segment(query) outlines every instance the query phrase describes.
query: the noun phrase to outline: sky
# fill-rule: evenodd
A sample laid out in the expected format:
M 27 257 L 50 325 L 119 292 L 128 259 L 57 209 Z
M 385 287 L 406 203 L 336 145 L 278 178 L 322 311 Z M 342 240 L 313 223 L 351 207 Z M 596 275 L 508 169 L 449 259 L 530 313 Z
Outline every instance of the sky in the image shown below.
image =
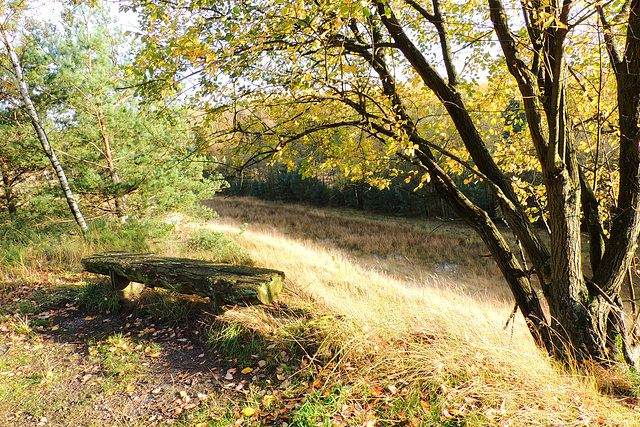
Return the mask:
M 59 17 L 62 10 L 62 5 L 60 1 L 44 0 L 35 0 L 29 2 L 31 12 L 29 13 L 39 21 L 55 23 L 59 22 Z M 111 7 L 112 14 L 116 19 L 119 26 L 126 31 L 132 31 L 137 29 L 137 15 L 131 12 L 123 12 L 119 10 L 124 1 L 120 0 L 107 0 Z

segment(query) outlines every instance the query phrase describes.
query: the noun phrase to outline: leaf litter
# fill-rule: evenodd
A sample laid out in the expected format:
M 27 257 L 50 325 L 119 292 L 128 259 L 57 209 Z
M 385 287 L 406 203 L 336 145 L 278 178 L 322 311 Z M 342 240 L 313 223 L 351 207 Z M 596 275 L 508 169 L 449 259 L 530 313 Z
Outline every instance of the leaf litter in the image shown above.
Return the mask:
M 207 425 L 207 421 L 220 420 L 220 412 L 227 412 L 236 425 L 291 425 L 294 410 L 304 405 L 307 394 L 322 387 L 319 381 L 302 382 L 293 388 L 293 375 L 286 372 L 294 364 L 288 352 L 272 345 L 265 349 L 265 354 L 252 354 L 250 360 L 243 362 L 217 354 L 206 345 L 201 332 L 203 320 L 193 319 L 177 322 L 146 315 L 135 307 L 127 307 L 121 312 L 88 312 L 66 296 L 43 307 L 34 302 L 35 311 L 31 317 L 38 320 L 33 333 L 18 331 L 12 318 L 20 313 L 16 309 L 12 316 L 0 316 L 0 378 L 27 375 L 24 367 L 10 361 L 17 358 L 27 358 L 34 347 L 56 359 L 56 367 L 45 372 L 40 381 L 30 392 L 55 403 L 48 409 L 46 425 L 86 425 L 89 421 L 101 425 L 123 424 L 141 426 L 164 426 L 186 421 L 196 425 Z M 0 419 L 6 420 L 8 426 L 34 425 L 41 421 L 30 406 L 8 402 L 0 405 Z M 3 299 L 0 304 L 1 313 L 21 302 L 33 300 L 34 288 L 29 293 L 25 286 L 19 298 Z M 52 291 L 45 282 L 34 289 Z

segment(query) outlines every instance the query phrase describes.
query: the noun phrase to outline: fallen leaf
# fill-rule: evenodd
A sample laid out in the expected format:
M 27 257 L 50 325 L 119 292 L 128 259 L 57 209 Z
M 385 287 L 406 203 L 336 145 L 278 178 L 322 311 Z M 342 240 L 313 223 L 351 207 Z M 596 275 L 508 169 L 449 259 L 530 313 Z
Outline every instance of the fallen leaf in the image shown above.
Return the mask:
M 426 411 L 430 411 L 430 403 L 423 400 L 420 400 L 420 406 Z
M 277 399 L 272 395 L 265 395 L 262 399 L 261 404 L 264 406 L 268 406 Z
M 255 414 L 255 409 L 248 407 L 246 407 L 241 411 L 244 416 L 249 417 Z
M 376 397 L 380 397 L 383 393 L 384 392 L 383 388 L 378 386 L 375 386 L 371 388 L 370 391 L 371 396 Z
M 135 392 L 136 386 L 133 384 L 129 384 L 126 388 L 126 392 L 128 393 L 132 393 L 134 390 Z
M 253 368 L 249 367 L 244 368 L 241 372 L 243 374 L 247 374 L 252 372 L 253 370 Z
M 258 366 L 261 368 L 265 367 L 267 364 L 268 363 L 264 360 L 260 360 L 259 362 L 258 360 Z

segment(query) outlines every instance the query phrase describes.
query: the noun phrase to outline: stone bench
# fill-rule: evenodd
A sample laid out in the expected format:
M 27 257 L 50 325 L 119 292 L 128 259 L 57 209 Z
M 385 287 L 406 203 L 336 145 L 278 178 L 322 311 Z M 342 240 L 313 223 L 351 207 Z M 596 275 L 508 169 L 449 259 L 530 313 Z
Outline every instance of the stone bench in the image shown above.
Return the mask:
M 285 276 L 283 272 L 276 270 L 218 263 L 184 258 L 158 256 L 154 254 L 145 254 L 113 251 L 96 254 L 83 258 L 81 262 L 85 270 L 94 273 L 110 276 L 113 289 L 121 292 L 131 282 L 141 283 L 149 287 L 159 287 L 185 294 L 192 294 L 210 298 L 212 310 L 217 313 L 223 305 L 243 303 L 248 304 L 271 304 L 283 289 Z

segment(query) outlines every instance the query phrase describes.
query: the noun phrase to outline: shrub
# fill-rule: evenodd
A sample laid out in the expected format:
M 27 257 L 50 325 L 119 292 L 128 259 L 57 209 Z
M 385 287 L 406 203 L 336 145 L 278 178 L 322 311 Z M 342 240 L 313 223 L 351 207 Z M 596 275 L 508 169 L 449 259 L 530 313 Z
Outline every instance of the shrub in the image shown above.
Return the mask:
M 188 247 L 192 250 L 206 253 L 205 258 L 212 261 L 217 262 L 248 265 L 254 264 L 247 251 L 236 241 L 224 235 L 224 233 L 205 230 L 197 230 L 187 242 Z

